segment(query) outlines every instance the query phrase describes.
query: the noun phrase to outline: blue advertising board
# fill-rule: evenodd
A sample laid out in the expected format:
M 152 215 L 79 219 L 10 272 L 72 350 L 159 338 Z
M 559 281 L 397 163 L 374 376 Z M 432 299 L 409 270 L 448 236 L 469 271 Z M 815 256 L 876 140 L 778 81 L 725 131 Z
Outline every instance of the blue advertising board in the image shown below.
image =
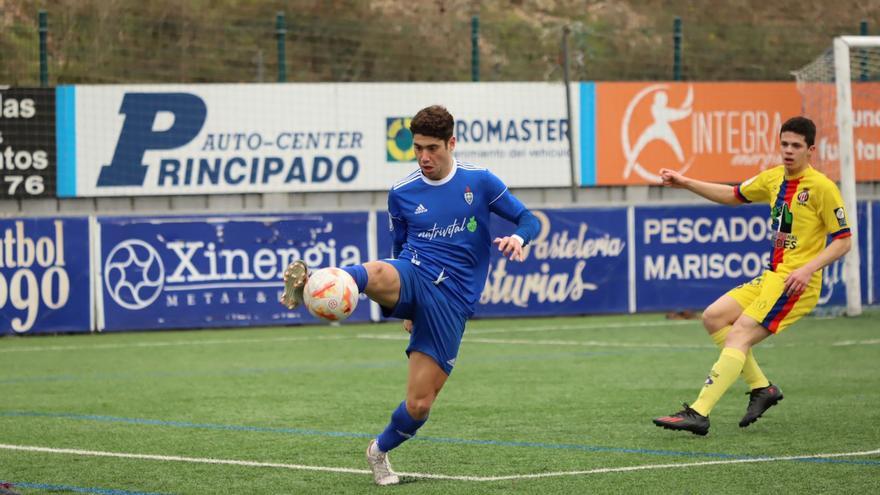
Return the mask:
M 89 220 L 85 218 L 26 218 L 0 220 L 0 233 L 2 237 L 0 244 L 0 334 L 26 334 L 68 332 L 89 332 L 92 328 L 92 297 L 89 240 Z
M 703 308 L 731 288 L 760 274 L 768 264 L 770 253 L 770 229 L 767 205 L 745 205 L 734 208 L 723 206 L 696 205 L 687 206 L 639 207 L 635 209 L 635 287 L 637 312 Z
M 475 313 L 475 317 L 500 317 L 566 315 L 627 312 L 628 304 L 626 218 L 626 208 L 592 208 L 588 209 L 555 209 L 533 210 L 541 224 L 540 235 L 525 249 L 525 259 L 522 263 L 509 261 L 493 248 L 487 280 Z M 377 222 L 378 251 L 380 259 L 390 256 L 391 242 L 388 232 L 388 217 L 386 212 L 379 212 Z M 503 219 L 492 215 L 490 230 L 492 238 L 510 235 L 516 227 Z
M 637 208 L 635 216 L 636 282 L 637 312 L 676 309 L 698 309 L 704 307 L 735 286 L 760 274 L 767 265 L 770 254 L 770 228 L 766 205 L 747 205 L 734 208 L 722 206 L 673 206 Z M 843 278 L 843 259 L 825 267 L 819 306 L 842 306 L 846 304 L 846 290 Z M 862 260 L 860 268 L 863 303 L 868 303 L 868 266 L 870 262 L 868 242 L 868 203 L 858 203 L 859 245 Z
M 865 258 L 869 261 L 866 263 L 870 268 L 871 291 L 869 295 L 869 304 L 877 304 L 880 299 L 880 256 L 876 251 L 880 246 L 880 226 L 875 225 L 875 222 L 880 222 L 880 201 L 875 201 L 871 203 L 870 214 L 870 236 L 865 237 L 870 239 L 866 251 L 867 255 Z
M 283 271 L 289 262 L 303 258 L 311 268 L 354 265 L 366 261 L 368 212 L 341 212 L 308 214 L 210 217 L 99 217 L 101 248 L 100 290 L 98 327 L 102 330 L 113 330 L 273 325 L 317 322 L 303 307 L 290 311 L 278 302 L 283 291 Z M 369 321 L 370 309 L 363 297 L 349 321 Z
M 555 209 L 533 210 L 541 225 L 540 233 L 526 248 L 524 262 L 512 262 L 501 256 L 497 249 L 493 249 L 488 278 L 476 311 L 476 316 L 487 317 L 570 315 L 626 312 L 628 307 L 627 213 L 625 208 L 593 208 L 589 209 Z M 515 227 L 500 218 L 490 224 L 493 238 L 512 234 Z

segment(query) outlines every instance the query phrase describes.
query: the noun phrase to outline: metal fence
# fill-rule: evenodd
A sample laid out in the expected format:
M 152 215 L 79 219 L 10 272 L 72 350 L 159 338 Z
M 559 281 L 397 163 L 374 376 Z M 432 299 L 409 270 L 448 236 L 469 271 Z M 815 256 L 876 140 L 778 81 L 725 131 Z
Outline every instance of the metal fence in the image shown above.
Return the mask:
M 572 18 L 538 21 L 515 16 L 451 16 L 431 18 L 421 23 L 309 14 L 282 11 L 256 16 L 202 19 L 198 16 L 143 15 L 51 8 L 46 12 L 45 49 L 41 49 L 38 11 L 0 14 L 4 35 L 0 37 L 0 84 L 35 86 L 39 84 L 220 82 L 329 81 L 557 81 L 563 79 L 562 48 L 563 29 L 569 29 L 569 60 L 572 80 L 791 80 L 790 70 L 807 62 L 827 48 L 833 35 L 867 33 L 880 19 L 861 19 L 856 11 L 844 25 L 809 24 L 801 20 L 778 19 L 749 23 L 690 21 L 688 15 L 660 14 L 650 23 L 633 26 L 627 17 L 593 20 Z M 880 1 L 868 0 L 877 6 L 873 15 L 880 16 Z M 48 78 L 41 82 L 41 55 L 45 60 L 42 75 Z

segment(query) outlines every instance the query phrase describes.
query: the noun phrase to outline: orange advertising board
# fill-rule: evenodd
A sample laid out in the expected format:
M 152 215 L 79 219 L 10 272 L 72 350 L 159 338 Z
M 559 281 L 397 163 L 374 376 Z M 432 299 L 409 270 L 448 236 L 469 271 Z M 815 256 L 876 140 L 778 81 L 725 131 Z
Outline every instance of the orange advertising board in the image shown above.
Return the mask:
M 782 123 L 790 117 L 801 114 L 801 98 L 794 83 L 682 83 L 655 82 L 651 83 L 596 83 L 595 107 L 596 117 L 596 185 L 659 184 L 659 169 L 666 168 L 677 170 L 691 177 L 708 181 L 734 183 L 739 182 L 780 163 L 778 133 Z
M 853 149 L 856 177 L 857 181 L 880 181 L 880 83 L 856 81 L 851 86 L 851 98 L 853 109 Z M 803 113 L 817 123 L 816 151 L 813 156 L 813 164 L 834 180 L 839 180 L 839 139 L 836 122 L 836 87 L 834 83 L 804 83 L 797 86 L 803 98 Z

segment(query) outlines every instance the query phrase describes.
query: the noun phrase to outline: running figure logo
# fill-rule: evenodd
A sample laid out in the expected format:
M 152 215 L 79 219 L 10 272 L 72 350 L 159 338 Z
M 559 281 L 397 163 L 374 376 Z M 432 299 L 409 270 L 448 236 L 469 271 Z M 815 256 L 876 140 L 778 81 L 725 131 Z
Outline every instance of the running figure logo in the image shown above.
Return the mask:
M 656 182 L 660 180 L 660 176 L 648 171 L 639 160 L 640 155 L 649 144 L 655 141 L 661 141 L 670 147 L 681 167 L 674 167 L 669 164 L 656 164 L 656 170 L 662 167 L 677 168 L 680 173 L 685 173 L 692 163 L 693 157 L 686 161 L 680 142 L 670 123 L 687 118 L 691 115 L 693 108 L 693 87 L 689 84 L 687 94 L 683 103 L 677 108 L 669 106 L 668 84 L 657 84 L 645 88 L 637 94 L 627 106 L 622 123 L 621 134 L 624 154 L 627 163 L 623 174 L 623 178 L 629 178 L 633 171 L 647 181 Z M 643 130 L 637 139 L 634 145 L 630 146 L 629 132 L 633 114 L 640 102 L 652 93 L 654 94 L 650 110 L 653 123 Z

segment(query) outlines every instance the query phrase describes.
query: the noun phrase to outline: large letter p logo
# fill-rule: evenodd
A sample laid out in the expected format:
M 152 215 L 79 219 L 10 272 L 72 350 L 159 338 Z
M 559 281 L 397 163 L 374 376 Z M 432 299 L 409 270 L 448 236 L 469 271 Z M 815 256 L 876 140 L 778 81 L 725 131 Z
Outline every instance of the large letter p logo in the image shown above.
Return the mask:
M 184 145 L 192 140 L 200 131 L 206 119 L 207 109 L 203 100 L 194 94 L 182 93 L 127 93 L 124 97 L 119 113 L 126 115 L 111 164 L 103 166 L 97 182 L 97 186 L 142 186 L 148 168 L 142 161 L 146 150 L 173 149 Z M 169 129 L 156 132 L 153 128 L 158 112 L 170 112 L 174 117 L 174 121 Z

